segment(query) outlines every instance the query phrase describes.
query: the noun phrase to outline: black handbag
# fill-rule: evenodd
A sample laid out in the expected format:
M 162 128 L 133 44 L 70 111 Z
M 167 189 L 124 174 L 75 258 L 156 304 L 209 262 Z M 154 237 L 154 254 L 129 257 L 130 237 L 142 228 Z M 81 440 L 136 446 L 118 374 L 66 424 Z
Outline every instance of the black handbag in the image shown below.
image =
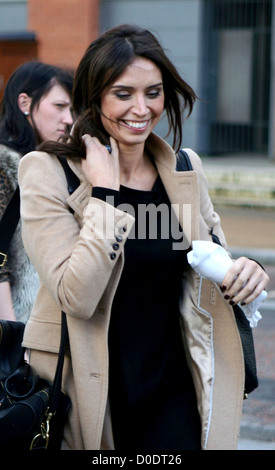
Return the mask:
M 68 342 L 68 335 L 66 314 L 62 311 L 61 336 L 59 354 L 54 380 L 52 384 L 35 374 L 30 365 L 24 359 L 24 349 L 21 345 L 25 326 L 22 322 L 0 320 L 0 449 L 5 451 L 10 450 L 60 450 L 64 427 L 71 404 L 70 398 L 61 390 L 62 373 L 65 349 Z M 19 188 L 17 188 L 0 222 L 0 231 L 1 235 L 0 246 L 0 268 L 6 264 L 9 245 L 20 216 L 20 199 Z
M 244 398 L 248 398 L 248 394 L 250 393 L 258 387 L 258 382 L 255 350 L 252 329 L 243 311 L 239 305 L 234 305 L 233 309 L 242 345 L 244 361 L 245 373 Z M 178 153 L 176 171 L 191 171 L 193 170 L 191 162 L 187 152 L 180 150 Z M 219 238 L 213 233 L 211 228 L 210 234 L 211 234 L 213 242 L 221 245 Z

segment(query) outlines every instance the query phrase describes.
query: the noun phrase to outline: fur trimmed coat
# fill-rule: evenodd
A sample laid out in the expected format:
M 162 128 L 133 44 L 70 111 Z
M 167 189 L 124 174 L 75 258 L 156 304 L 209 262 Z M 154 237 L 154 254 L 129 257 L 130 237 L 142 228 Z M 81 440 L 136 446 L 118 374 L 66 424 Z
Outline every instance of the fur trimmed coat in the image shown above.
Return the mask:
M 10 283 L 14 310 L 17 320 L 26 323 L 29 317 L 38 291 L 39 285 L 38 276 L 35 269 L 29 259 L 24 248 L 21 236 L 21 221 L 20 219 L 12 239 L 8 254 L 8 260 L 5 266 L 0 269 L 0 282 L 10 281 Z M 0 218 L 2 217 L 7 205 L 13 194 L 17 186 L 18 182 L 17 176 L 19 163 L 21 156 L 19 153 L 4 145 L 0 145 Z

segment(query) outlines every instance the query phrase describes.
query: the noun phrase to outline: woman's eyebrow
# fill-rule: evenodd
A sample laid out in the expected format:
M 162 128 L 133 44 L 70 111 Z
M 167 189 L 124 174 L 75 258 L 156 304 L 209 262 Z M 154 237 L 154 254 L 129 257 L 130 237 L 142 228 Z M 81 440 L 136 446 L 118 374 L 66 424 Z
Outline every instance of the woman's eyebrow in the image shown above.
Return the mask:
M 120 84 L 116 84 L 112 86 L 109 88 L 114 89 L 118 88 L 121 89 L 130 90 L 134 88 L 134 87 Z M 147 89 L 155 88 L 163 85 L 162 81 L 161 83 L 160 81 L 159 83 L 148 86 Z
M 158 86 L 163 86 L 163 84 L 164 83 L 160 82 L 159 83 L 148 86 L 148 89 L 153 88 L 160 87 Z

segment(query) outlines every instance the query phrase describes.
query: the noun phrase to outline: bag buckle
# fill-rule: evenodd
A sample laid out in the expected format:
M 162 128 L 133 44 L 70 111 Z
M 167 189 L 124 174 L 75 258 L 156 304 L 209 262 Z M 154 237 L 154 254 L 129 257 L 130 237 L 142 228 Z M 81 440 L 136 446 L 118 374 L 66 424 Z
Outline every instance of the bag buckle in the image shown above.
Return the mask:
M 50 412 L 48 408 L 45 415 L 46 417 L 45 421 L 42 421 L 40 429 L 41 429 L 41 432 L 35 435 L 32 441 L 30 446 L 30 450 L 32 450 L 38 447 L 39 447 L 40 450 L 42 446 L 45 449 L 47 449 L 49 443 L 50 431 L 50 421 L 53 416 L 54 416 L 55 412 Z M 39 444 L 41 440 L 42 444 Z
M 7 255 L 4 253 L 0 252 L 0 267 L 4 267 L 7 261 Z

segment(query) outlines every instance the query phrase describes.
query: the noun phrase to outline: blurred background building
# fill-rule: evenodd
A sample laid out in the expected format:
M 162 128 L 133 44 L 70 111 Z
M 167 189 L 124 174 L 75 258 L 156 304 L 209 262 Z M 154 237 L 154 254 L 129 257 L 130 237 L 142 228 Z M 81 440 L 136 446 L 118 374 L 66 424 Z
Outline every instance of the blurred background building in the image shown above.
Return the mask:
M 184 146 L 193 148 L 202 155 L 209 156 L 255 155 L 271 160 L 275 159 L 275 16 L 275 0 L 46 0 L 0 0 L 0 99 L 7 79 L 17 65 L 33 58 L 74 69 L 77 65 L 89 43 L 101 32 L 110 27 L 123 23 L 134 23 L 147 28 L 155 33 L 185 80 L 193 87 L 199 97 L 193 113 L 184 126 Z M 159 135 L 165 136 L 168 127 L 164 119 L 158 126 Z

